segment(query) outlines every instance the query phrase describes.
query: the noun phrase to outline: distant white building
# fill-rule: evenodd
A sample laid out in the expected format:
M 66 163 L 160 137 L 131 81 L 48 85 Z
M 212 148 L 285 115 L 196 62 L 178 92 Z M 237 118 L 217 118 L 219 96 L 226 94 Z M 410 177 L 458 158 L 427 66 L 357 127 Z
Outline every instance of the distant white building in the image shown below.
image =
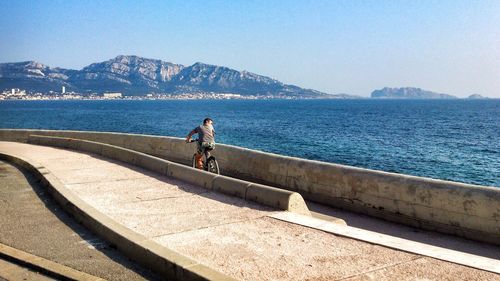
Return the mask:
M 103 97 L 106 98 L 121 98 L 122 96 L 122 94 L 117 92 L 113 93 L 103 93 Z
M 65 86 L 62 86 L 62 90 L 61 93 L 64 94 L 65 94 Z
M 14 96 L 24 96 L 26 95 L 26 91 L 24 90 L 22 90 L 18 88 L 12 88 L 11 90 L 11 94 L 9 95 Z

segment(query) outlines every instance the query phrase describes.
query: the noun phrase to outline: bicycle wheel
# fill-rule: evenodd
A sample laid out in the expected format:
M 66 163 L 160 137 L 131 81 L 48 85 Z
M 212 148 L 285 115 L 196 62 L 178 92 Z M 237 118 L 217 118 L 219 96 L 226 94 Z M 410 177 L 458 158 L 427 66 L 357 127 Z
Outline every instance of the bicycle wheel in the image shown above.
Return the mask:
M 207 163 L 207 168 L 208 172 L 214 173 L 216 174 L 220 174 L 219 166 L 215 158 L 215 157 L 212 156 L 208 158 Z
M 197 168 L 196 165 L 196 155 L 195 153 L 192 157 L 192 166 L 193 168 Z

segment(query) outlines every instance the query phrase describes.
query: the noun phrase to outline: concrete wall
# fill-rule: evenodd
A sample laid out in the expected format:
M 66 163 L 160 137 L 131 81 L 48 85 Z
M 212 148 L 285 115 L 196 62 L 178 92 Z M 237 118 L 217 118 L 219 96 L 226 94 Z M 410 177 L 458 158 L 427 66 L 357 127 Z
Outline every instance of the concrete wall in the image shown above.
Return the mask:
M 397 174 L 283 156 L 226 145 L 218 145 L 213 154 L 217 157 L 223 174 L 230 176 L 299 192 L 305 198 L 316 202 L 418 227 L 452 234 L 477 240 L 500 244 L 500 188 L 474 185 Z M 156 156 L 179 163 L 188 164 L 195 149 L 193 144 L 187 144 L 181 139 L 177 138 L 111 133 L 29 130 L 0 130 L 0 140 L 6 140 L 26 142 L 30 134 L 50 135 L 83 139 L 106 143 L 127 148 Z

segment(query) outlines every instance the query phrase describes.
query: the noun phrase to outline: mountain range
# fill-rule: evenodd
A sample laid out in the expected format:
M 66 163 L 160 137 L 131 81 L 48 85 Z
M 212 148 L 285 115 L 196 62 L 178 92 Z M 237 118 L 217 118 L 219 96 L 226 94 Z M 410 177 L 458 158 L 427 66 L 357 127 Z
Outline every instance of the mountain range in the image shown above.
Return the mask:
M 69 91 L 84 93 L 120 92 L 126 95 L 145 95 L 151 93 L 179 94 L 183 93 L 202 92 L 230 93 L 244 95 L 309 98 L 327 98 L 336 96 L 309 89 L 305 89 L 292 85 L 288 85 L 274 79 L 245 71 L 239 71 L 225 67 L 200 63 L 199 62 L 189 66 L 135 56 L 126 56 L 122 55 L 110 60 L 89 65 L 80 70 L 75 70 L 59 68 L 52 68 L 41 63 L 31 61 L 15 63 L 0 63 L 0 90 L 19 88 L 32 92 L 47 92 L 51 91 L 60 92 L 63 85 Z
M 51 91 L 60 92 L 63 85 L 69 91 L 85 94 L 90 93 L 119 92 L 128 96 L 143 96 L 151 93 L 164 94 L 204 93 L 230 93 L 245 96 L 266 96 L 278 98 L 323 98 L 358 99 L 363 97 L 346 94 L 328 94 L 314 90 L 286 84 L 271 78 L 246 71 L 238 71 L 227 67 L 206 64 L 198 62 L 189 66 L 135 56 L 127 56 L 121 55 L 107 61 L 91 64 L 80 70 L 53 68 L 38 62 L 32 61 L 13 63 L 0 63 L 0 91 L 18 88 L 31 92 L 47 93 Z M 447 94 L 438 93 L 413 87 L 393 88 L 386 87 L 371 92 L 371 98 L 382 99 L 455 99 L 458 97 Z M 469 97 L 471 99 L 485 98 L 476 94 Z

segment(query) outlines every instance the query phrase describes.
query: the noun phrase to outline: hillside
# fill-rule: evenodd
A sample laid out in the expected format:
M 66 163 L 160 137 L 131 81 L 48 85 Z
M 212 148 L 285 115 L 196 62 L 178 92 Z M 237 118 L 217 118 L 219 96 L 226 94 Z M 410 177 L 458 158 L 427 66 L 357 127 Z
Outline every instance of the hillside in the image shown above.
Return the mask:
M 20 88 L 33 92 L 60 91 L 61 86 L 65 86 L 67 91 L 73 91 L 82 93 L 91 92 L 100 93 L 110 91 L 120 92 L 126 95 L 145 95 L 151 93 L 179 94 L 183 93 L 202 92 L 233 93 L 243 95 L 253 95 L 281 97 L 314 98 L 327 98 L 331 96 L 321 92 L 292 85 L 288 85 L 271 78 L 244 71 L 239 71 L 221 66 L 198 63 L 188 66 L 134 56 L 119 56 L 105 62 L 94 63 L 79 70 L 52 68 L 41 63 L 32 61 L 16 63 L 6 63 L 0 64 L 0 91 L 12 88 Z

